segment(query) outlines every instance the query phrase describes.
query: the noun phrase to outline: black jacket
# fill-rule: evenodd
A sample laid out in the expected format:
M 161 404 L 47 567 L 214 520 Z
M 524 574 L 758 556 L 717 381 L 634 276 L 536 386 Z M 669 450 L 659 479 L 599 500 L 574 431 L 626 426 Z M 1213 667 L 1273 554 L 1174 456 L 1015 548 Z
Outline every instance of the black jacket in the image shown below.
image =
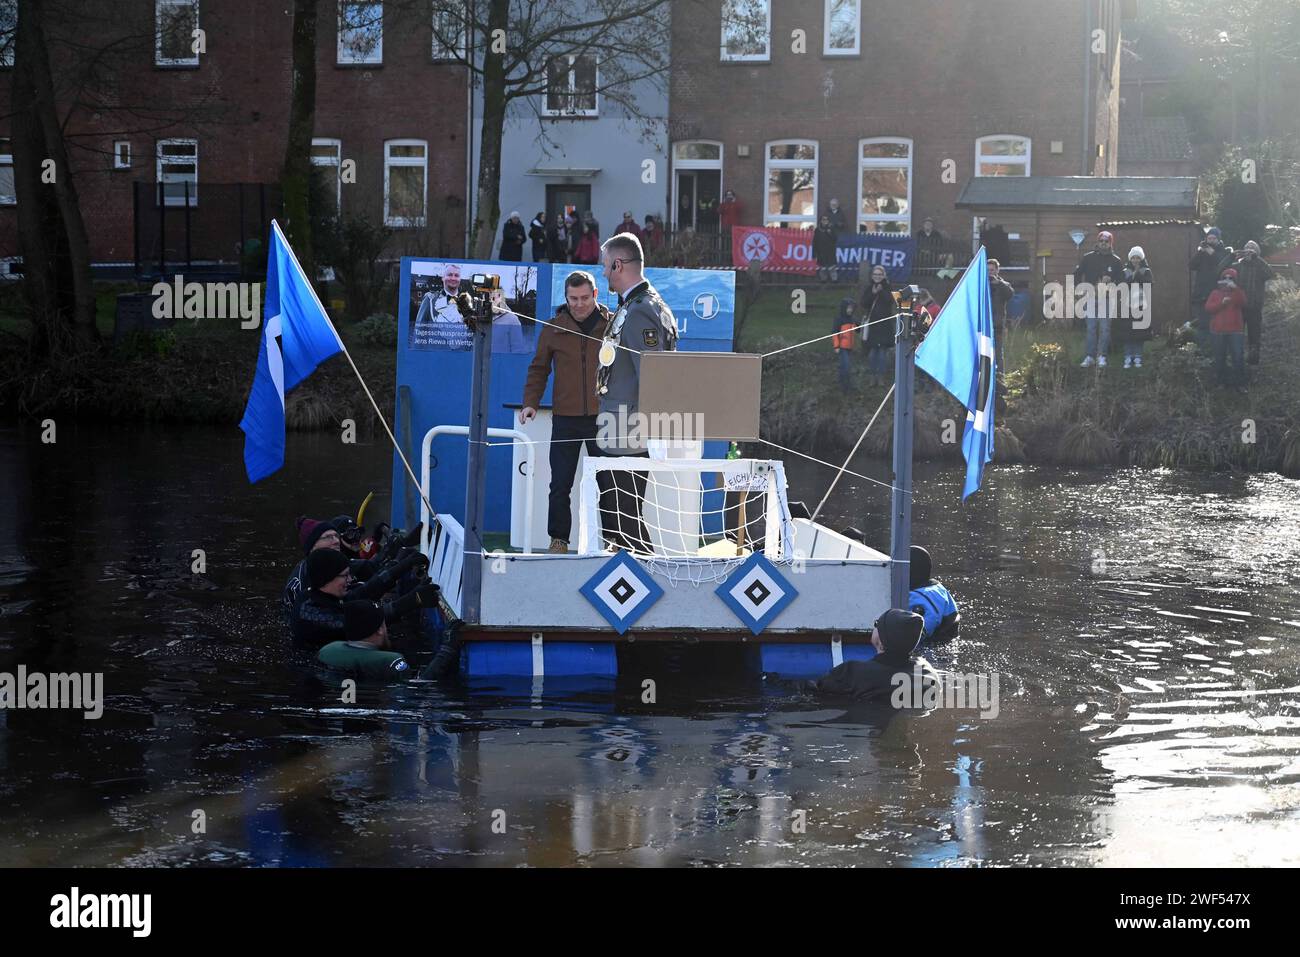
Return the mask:
M 1193 292 L 1193 307 L 1202 307 L 1216 287 L 1222 270 L 1231 264 L 1232 257 L 1222 245 L 1215 248 L 1200 247 L 1190 260 L 1189 267 L 1194 277 Z
M 1006 307 L 1015 294 L 1014 286 L 999 277 L 995 277 L 990 274 L 989 281 L 993 319 L 997 330 L 1001 330 L 1006 318 Z
M 881 638 L 885 650 L 869 661 L 848 661 L 838 666 L 815 684 L 817 693 L 829 696 L 850 698 L 859 701 L 889 701 L 902 680 L 896 676 L 905 676 L 907 681 L 914 681 L 918 671 L 924 688 L 938 682 L 938 676 L 928 662 L 914 654 L 924 632 L 924 618 L 909 611 L 893 608 L 880 618 Z
M 894 344 L 896 331 L 892 322 L 876 322 L 896 314 L 897 309 L 892 293 L 892 286 L 889 280 L 885 279 L 879 292 L 874 291 L 874 284 L 869 284 L 864 292 L 859 313 L 859 322 L 875 322 L 864 329 L 865 342 L 868 348 L 891 348 Z
M 345 602 L 364 598 L 374 600 L 374 596 L 363 593 L 364 588 L 355 588 L 348 591 L 342 599 L 314 590 L 308 592 L 307 597 L 298 604 L 292 617 L 292 634 L 295 643 L 303 648 L 314 652 L 332 642 L 345 639 L 343 606 Z M 385 620 L 390 623 L 399 619 L 419 607 L 419 600 L 416 592 L 412 591 L 398 599 L 380 604 Z
M 1141 313 L 1145 312 L 1144 298 L 1150 295 L 1153 281 L 1153 273 L 1144 259 L 1135 271 L 1130 262 L 1125 264 L 1122 281 L 1129 286 L 1128 300 L 1130 319 L 1118 318 L 1112 325 L 1112 335 L 1117 343 L 1136 343 L 1151 339 L 1155 316 L 1151 313 L 1149 322 L 1142 317 Z
M 820 268 L 835 268 L 837 259 L 837 234 L 833 225 L 824 227 L 820 226 L 815 230 L 813 245 L 815 258 Z
M 1103 276 L 1108 276 L 1115 282 L 1121 282 L 1123 278 L 1123 260 L 1112 251 L 1095 249 L 1083 256 L 1074 273 L 1074 280 L 1096 285 Z
M 503 228 L 502 238 L 500 250 L 500 258 L 505 261 L 520 261 L 522 257 L 523 247 L 525 240 L 525 231 L 523 225 L 512 220 L 507 220 Z
M 540 261 L 546 259 L 547 249 L 547 237 L 546 228 L 536 217 L 529 225 L 528 236 L 532 246 L 532 256 L 534 261 Z

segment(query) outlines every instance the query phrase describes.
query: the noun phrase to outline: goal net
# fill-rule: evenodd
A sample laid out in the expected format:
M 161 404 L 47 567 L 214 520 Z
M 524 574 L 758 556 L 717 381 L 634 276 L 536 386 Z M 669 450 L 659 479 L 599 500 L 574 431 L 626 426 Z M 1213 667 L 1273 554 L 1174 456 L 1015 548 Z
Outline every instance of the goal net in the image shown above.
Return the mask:
M 661 572 L 672 582 L 686 580 L 696 583 L 724 581 L 734 568 L 757 550 L 776 563 L 792 560 L 794 535 L 786 495 L 786 478 L 780 461 L 754 459 L 712 460 L 605 456 L 586 458 L 579 496 L 579 554 L 596 554 L 624 549 Z

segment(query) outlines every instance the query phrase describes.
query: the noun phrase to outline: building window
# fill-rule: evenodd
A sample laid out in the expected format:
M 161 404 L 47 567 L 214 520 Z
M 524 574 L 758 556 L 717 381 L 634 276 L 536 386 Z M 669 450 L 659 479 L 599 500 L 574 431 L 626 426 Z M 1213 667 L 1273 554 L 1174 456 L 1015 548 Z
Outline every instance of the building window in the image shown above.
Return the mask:
M 197 206 L 197 139 L 165 139 L 157 142 L 157 180 L 163 204 L 169 206 L 179 206 L 186 205 Z
M 113 169 L 122 169 L 131 169 L 131 145 L 129 141 L 116 141 L 113 145 Z
M 673 145 L 672 222 L 677 229 L 691 228 L 700 231 L 716 232 L 719 225 L 719 206 L 722 196 L 722 143 L 715 141 L 684 141 Z
M 827 56 L 856 55 L 860 53 L 860 0 L 825 0 L 824 29 L 824 44 L 823 53 Z
M 991 135 L 977 139 L 976 176 L 1031 176 L 1031 140 L 1026 137 L 1011 135 Z
M 721 61 L 769 61 L 771 45 L 771 0 L 723 0 L 721 16 Z
M 392 140 L 385 142 L 384 205 L 385 225 L 399 227 L 421 227 L 425 226 L 427 185 L 427 142 L 423 140 Z
M 453 0 L 434 0 L 432 16 L 432 60 L 437 61 L 460 61 L 466 58 L 466 23 L 462 4 Z
M 788 140 L 768 143 L 766 147 L 766 193 L 764 223 L 770 227 L 814 226 L 817 219 L 817 142 L 804 140 Z
M 857 220 L 860 231 L 907 234 L 911 232 L 912 143 L 909 139 L 884 137 L 861 140 L 859 145 L 858 212 Z
M 343 0 L 339 4 L 337 54 L 337 64 L 344 65 L 382 64 L 382 2 L 354 2 Z
M 580 116 L 597 116 L 599 71 L 595 58 L 587 55 L 562 55 L 552 59 L 548 65 L 547 88 L 543 113 L 547 115 Z
M 199 3 L 195 0 L 155 0 L 155 64 L 161 66 L 197 66 L 200 58 L 195 50 L 194 32 L 199 26 Z
M 17 22 L 17 0 L 0 0 L 0 67 L 12 67 L 14 60 L 14 39 Z
M 0 140 L 0 205 L 16 205 L 16 193 L 14 177 L 14 170 L 11 143 L 10 139 L 4 138 Z
M 321 186 L 322 195 L 332 204 L 332 213 L 337 214 L 341 208 L 341 140 L 325 138 L 313 138 L 311 148 L 311 164 Z

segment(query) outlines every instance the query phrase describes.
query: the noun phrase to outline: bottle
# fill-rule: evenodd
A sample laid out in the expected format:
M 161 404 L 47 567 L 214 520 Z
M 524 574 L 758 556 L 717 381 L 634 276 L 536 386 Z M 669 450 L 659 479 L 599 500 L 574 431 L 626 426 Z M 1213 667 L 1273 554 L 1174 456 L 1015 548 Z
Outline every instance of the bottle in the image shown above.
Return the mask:
M 739 444 L 733 441 L 730 444 L 726 457 L 727 460 L 738 460 L 741 456 Z

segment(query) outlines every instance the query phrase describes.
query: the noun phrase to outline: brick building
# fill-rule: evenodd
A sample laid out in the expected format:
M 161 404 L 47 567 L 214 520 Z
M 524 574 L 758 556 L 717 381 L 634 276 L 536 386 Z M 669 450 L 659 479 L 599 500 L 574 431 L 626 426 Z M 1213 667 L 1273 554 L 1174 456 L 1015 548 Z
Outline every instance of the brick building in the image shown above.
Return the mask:
M 839 199 L 848 228 L 913 233 L 931 216 L 948 239 L 969 242 L 976 224 L 953 204 L 973 176 L 1115 175 L 1117 157 L 1119 60 L 1122 21 L 1136 13 L 1134 0 L 987 0 L 957 4 L 947 0 L 724 0 L 718 3 L 674 4 L 670 123 L 672 170 L 669 205 L 676 216 L 687 215 L 683 194 L 734 189 L 743 206 L 740 223 L 810 226 L 832 197 Z
M 288 129 L 293 6 L 245 0 L 84 0 L 75 18 L 60 20 L 48 12 L 45 26 L 74 175 L 98 274 L 135 262 L 139 241 L 147 247 L 163 234 L 169 262 L 187 254 L 197 262 L 238 262 L 240 238 L 266 238 L 262 214 L 275 211 Z M 344 212 L 395 227 L 393 252 L 460 252 L 463 247 L 468 93 L 465 67 L 447 62 L 448 51 L 437 49 L 430 20 L 433 3 L 390 5 L 322 0 L 319 5 L 314 162 Z M 0 118 L 0 258 L 16 255 L 16 207 L 5 191 L 9 120 Z M 10 58 L 0 48 L 0 117 L 10 113 Z M 75 59 L 62 60 L 72 41 L 86 48 Z M 236 189 L 224 184 L 269 184 L 268 190 Z M 99 73 L 86 68 L 90 51 L 99 55 Z

